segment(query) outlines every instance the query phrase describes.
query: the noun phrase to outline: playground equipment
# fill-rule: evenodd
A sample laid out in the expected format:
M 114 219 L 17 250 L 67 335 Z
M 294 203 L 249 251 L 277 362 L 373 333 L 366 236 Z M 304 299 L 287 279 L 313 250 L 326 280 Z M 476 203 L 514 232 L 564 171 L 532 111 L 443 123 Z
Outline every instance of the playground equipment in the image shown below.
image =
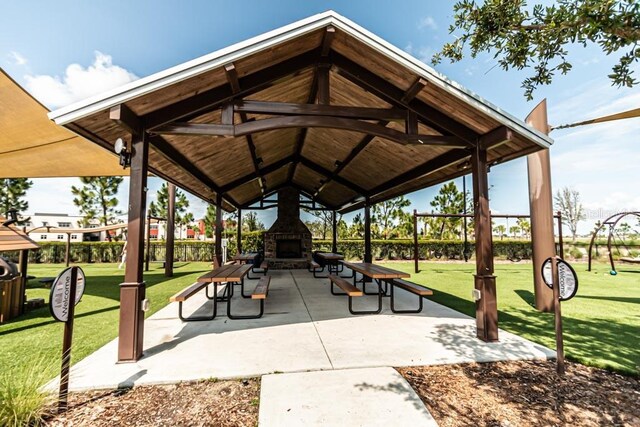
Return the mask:
M 633 216 L 640 219 L 640 211 L 630 211 L 628 212 L 620 212 L 610 216 L 597 227 L 594 231 L 591 238 L 588 250 L 588 271 L 591 271 L 593 254 L 592 251 L 597 237 L 601 230 L 608 226 L 607 248 L 610 265 L 611 266 L 610 275 L 617 275 L 613 254 L 613 248 L 614 246 L 619 256 L 619 260 L 623 262 L 634 263 L 640 263 L 640 258 L 634 258 L 627 256 L 623 256 L 620 250 L 620 246 L 624 247 L 628 255 L 630 251 L 628 247 L 625 243 L 622 235 L 621 237 L 616 228 L 619 222 L 624 218 L 628 216 Z
M 414 210 L 413 215 L 413 226 L 414 248 L 413 255 L 415 267 L 415 272 L 418 273 L 420 268 L 418 266 L 419 260 L 418 230 L 417 223 L 417 218 L 460 218 L 464 219 L 463 226 L 463 256 L 466 263 L 470 257 L 470 245 L 468 241 L 467 220 L 469 218 L 473 219 L 474 215 L 464 213 L 460 214 L 426 213 L 420 213 Z M 564 252 L 562 230 L 562 217 L 560 211 L 553 215 L 556 221 L 558 240 L 558 252 L 561 257 Z M 491 218 L 495 218 L 508 219 L 512 218 L 519 219 L 525 218 L 530 219 L 531 215 L 498 214 L 493 215 L 492 213 Z M 520 261 L 521 257 L 516 253 L 509 255 L 509 259 L 514 262 Z M 436 254 L 436 258 L 440 258 L 441 255 Z

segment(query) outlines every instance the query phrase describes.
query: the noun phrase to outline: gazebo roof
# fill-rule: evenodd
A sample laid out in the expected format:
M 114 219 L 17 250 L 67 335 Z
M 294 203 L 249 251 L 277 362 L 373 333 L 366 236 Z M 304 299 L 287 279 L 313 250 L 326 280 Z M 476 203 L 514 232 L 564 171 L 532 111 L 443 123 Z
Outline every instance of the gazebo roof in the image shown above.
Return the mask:
M 366 198 L 373 203 L 443 182 L 463 174 L 472 149 L 477 145 L 487 148 L 489 165 L 504 162 L 550 146 L 551 139 L 344 17 L 330 10 L 139 80 L 115 90 L 50 113 L 49 118 L 103 147 L 111 147 L 117 138 L 142 130 L 150 136 L 149 170 L 212 203 L 221 196 L 225 210 L 248 206 L 283 186 L 294 186 L 329 208 L 347 211 L 360 207 Z
M 27 250 L 37 249 L 40 247 L 21 230 L 11 225 L 8 226 L 2 225 L 6 220 L 6 218 L 0 217 L 0 252 L 6 251 Z

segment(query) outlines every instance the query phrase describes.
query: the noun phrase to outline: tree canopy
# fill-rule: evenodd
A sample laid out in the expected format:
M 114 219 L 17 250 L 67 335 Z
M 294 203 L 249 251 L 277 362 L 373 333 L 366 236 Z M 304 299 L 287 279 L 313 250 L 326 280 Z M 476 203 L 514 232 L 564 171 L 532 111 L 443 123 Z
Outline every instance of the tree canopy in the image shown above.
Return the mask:
M 486 0 L 481 5 L 472 0 L 461 0 L 454 5 L 454 22 L 450 27 L 450 33 L 456 33 L 456 40 L 445 44 L 433 58 L 433 63 L 437 64 L 445 57 L 454 62 L 460 61 L 468 47 L 472 58 L 483 52 L 492 52 L 503 70 L 533 68 L 534 73 L 522 82 L 526 98 L 530 100 L 536 87 L 550 83 L 556 73 L 566 74 L 573 68 L 568 59 L 568 46 L 574 44 L 582 45 L 597 44 L 607 56 L 622 49 L 622 54 L 609 77 L 614 85 L 632 87 L 638 83 L 633 74 L 632 65 L 640 60 L 640 2 L 636 0 L 558 0 L 547 6 L 537 4 L 530 8 L 525 0 Z
M 25 178 L 18 178 L 14 179 L 0 179 L 0 215 L 7 216 L 7 212 L 12 209 L 15 209 L 19 212 L 23 212 L 27 210 L 29 205 L 27 200 L 24 199 L 27 191 L 33 184 L 33 182 Z
M 93 220 L 97 220 L 100 224 L 105 226 L 116 222 L 116 215 L 123 213 L 117 209 L 118 201 L 116 196 L 119 186 L 123 182 L 123 177 L 81 177 L 80 179 L 83 185 L 80 187 L 72 186 L 71 191 L 74 196 L 73 203 L 78 206 L 83 217 L 82 224 L 86 228 Z M 111 235 L 107 232 L 107 239 L 111 241 Z

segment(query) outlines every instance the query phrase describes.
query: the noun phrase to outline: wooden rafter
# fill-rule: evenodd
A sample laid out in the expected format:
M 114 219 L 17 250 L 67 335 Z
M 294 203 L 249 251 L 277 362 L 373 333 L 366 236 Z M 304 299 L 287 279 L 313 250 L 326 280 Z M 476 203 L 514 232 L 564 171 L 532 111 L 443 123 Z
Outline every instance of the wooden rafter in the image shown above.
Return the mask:
M 141 117 L 146 129 L 151 130 L 159 126 L 179 120 L 192 115 L 203 114 L 235 98 L 242 98 L 260 91 L 270 86 L 276 81 L 282 78 L 314 65 L 317 61 L 320 51 L 316 49 L 297 56 L 261 70 L 238 79 L 238 83 L 242 90 L 235 95 L 229 85 L 224 85 L 204 91 L 198 94 L 176 102 L 145 115 Z
M 294 156 L 288 156 L 276 162 L 259 169 L 259 172 L 254 172 L 239 178 L 225 185 L 221 186 L 221 190 L 224 194 L 236 188 L 246 184 L 254 180 L 274 172 L 283 167 L 294 161 Z
M 260 163 L 256 154 L 256 147 L 252 136 L 249 134 L 245 136 L 247 145 L 254 168 L 255 173 L 260 180 L 261 190 L 264 193 L 266 189 L 266 184 L 263 176 L 260 171 L 259 164 Z M 240 93 L 241 88 L 237 72 L 235 67 L 232 63 L 225 66 L 225 72 L 233 93 L 236 94 Z M 248 120 L 247 116 L 245 112 L 239 112 L 240 119 L 241 123 L 246 123 Z M 235 104 L 231 114 L 235 111 Z
M 237 137 L 265 131 L 290 128 L 308 128 L 312 127 L 340 129 L 364 133 L 376 136 L 401 144 L 413 144 L 442 146 L 458 148 L 466 147 L 470 145 L 456 136 L 444 135 L 412 135 L 374 123 L 339 117 L 317 116 L 285 116 L 252 121 L 235 125 L 191 123 L 176 123 L 165 125 L 154 130 L 156 134 L 177 135 L 222 136 L 232 136 Z
M 300 162 L 303 166 L 307 167 L 317 173 L 321 175 L 327 179 L 332 176 L 334 181 L 346 187 L 352 191 L 358 194 L 363 195 L 367 195 L 368 191 L 361 187 L 346 179 L 339 176 L 334 176 L 331 171 L 328 170 L 309 159 L 301 156 Z
M 317 104 L 308 104 L 277 102 L 271 102 L 242 100 L 234 103 L 234 108 L 235 112 L 271 115 L 303 115 L 326 116 L 368 120 L 404 121 L 407 117 L 407 110 L 396 108 L 378 108 L 339 106 Z
M 352 82 L 396 107 L 407 108 L 415 112 L 420 120 L 437 131 L 444 134 L 451 134 L 457 136 L 469 144 L 475 144 L 479 134 L 463 124 L 455 120 L 444 113 L 416 99 L 404 103 L 402 99 L 405 95 L 404 91 L 356 63 L 336 52 L 331 52 L 330 57 L 337 72 Z

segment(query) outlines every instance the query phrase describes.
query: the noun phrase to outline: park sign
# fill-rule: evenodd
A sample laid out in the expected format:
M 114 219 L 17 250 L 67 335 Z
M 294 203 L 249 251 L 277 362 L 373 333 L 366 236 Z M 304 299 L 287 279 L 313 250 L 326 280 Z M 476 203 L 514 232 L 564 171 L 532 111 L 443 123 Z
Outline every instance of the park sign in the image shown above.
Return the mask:
M 85 276 L 83 270 L 78 267 L 71 267 L 65 269 L 60 273 L 52 284 L 50 296 L 50 310 L 53 317 L 57 320 L 65 323 L 69 319 L 70 298 L 72 290 L 71 282 L 72 278 L 72 268 L 77 269 L 77 277 L 75 289 L 75 297 L 74 306 L 78 304 L 83 294 L 85 286 Z
M 559 297 L 560 301 L 568 301 L 576 295 L 578 288 L 578 279 L 575 270 L 565 261 L 558 258 L 557 263 L 559 282 Z M 553 288 L 553 284 L 552 265 L 551 258 L 549 258 L 542 264 L 542 277 L 544 282 L 549 288 Z

